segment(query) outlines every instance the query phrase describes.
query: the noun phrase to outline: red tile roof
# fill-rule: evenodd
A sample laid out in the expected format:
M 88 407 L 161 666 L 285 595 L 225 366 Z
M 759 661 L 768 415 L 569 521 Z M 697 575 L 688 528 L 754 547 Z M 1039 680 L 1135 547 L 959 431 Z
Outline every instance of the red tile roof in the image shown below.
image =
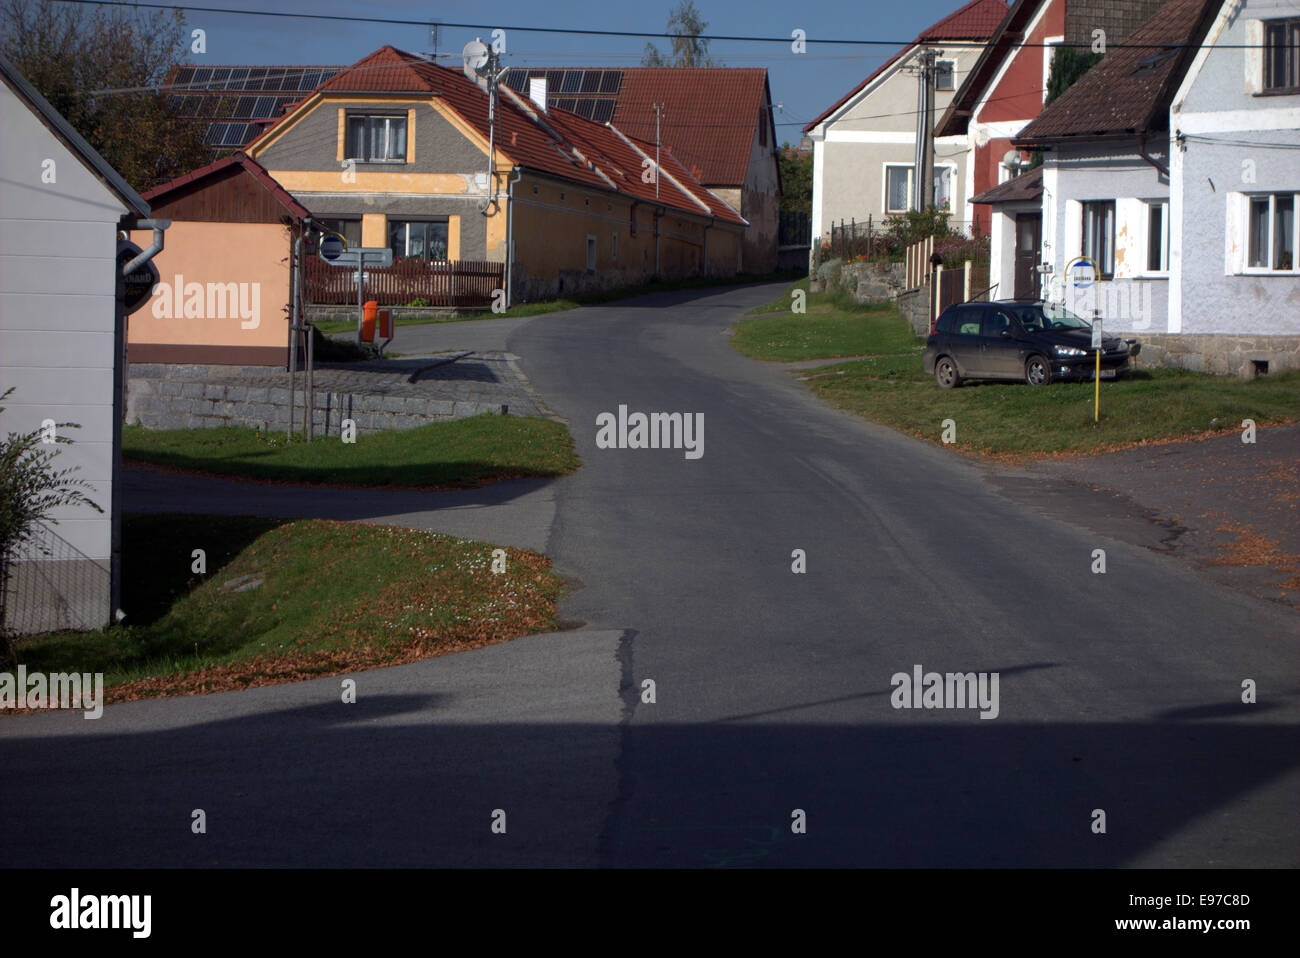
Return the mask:
M 936 128 L 935 136 L 961 135 L 967 133 L 971 112 L 995 79 L 1007 57 L 1014 55 L 1024 39 L 1023 31 L 1043 4 L 1051 0 L 1016 0 L 998 26 L 945 111 Z
M 623 132 L 654 144 L 656 129 L 655 104 L 665 104 L 660 126 L 660 141 L 671 148 L 703 184 L 740 188 L 744 184 L 760 115 L 769 100 L 767 72 L 765 68 L 625 68 L 613 121 Z
M 597 188 L 614 191 L 700 215 L 710 215 L 742 226 L 748 223 L 709 192 L 667 150 L 661 154 L 658 198 L 654 184 L 641 181 L 644 157 L 635 150 L 637 145 L 653 159 L 654 146 L 623 135 L 611 125 L 602 125 L 562 110 L 539 111 L 504 85 L 500 89 L 495 146 L 516 165 Z M 387 93 L 436 94 L 486 140 L 489 132 L 487 95 L 460 71 L 446 68 L 387 45 L 321 85 L 318 93 Z M 272 134 L 279 122 L 250 145 Z
M 1002 0 L 971 0 L 961 8 L 938 21 L 919 34 L 916 40 L 898 52 L 816 118 L 803 128 L 804 133 L 809 132 L 860 92 L 898 60 L 919 44 L 958 41 L 986 41 L 991 38 L 1008 12 L 1007 3 Z
M 1169 102 L 1221 5 L 1221 0 L 1172 0 L 1122 45 L 1112 48 L 1106 56 L 1024 128 L 1012 143 L 1032 147 L 1076 137 L 1092 138 L 1100 136 L 1134 135 L 1167 128 Z
M 237 165 L 241 167 L 265 188 L 296 218 L 306 218 L 312 214 L 289 193 L 256 161 L 242 152 L 237 151 L 219 160 L 155 187 L 143 194 L 143 198 L 152 202 L 163 202 L 168 194 L 204 179 L 218 172 Z

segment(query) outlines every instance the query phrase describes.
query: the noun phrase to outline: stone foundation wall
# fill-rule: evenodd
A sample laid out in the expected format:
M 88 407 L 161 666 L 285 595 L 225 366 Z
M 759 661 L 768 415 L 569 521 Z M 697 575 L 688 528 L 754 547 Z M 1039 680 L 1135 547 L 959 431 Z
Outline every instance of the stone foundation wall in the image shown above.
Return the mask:
M 1136 337 L 1143 346 L 1137 362 L 1141 365 L 1181 368 L 1195 371 L 1253 378 L 1259 371 L 1254 362 L 1267 363 L 1267 372 L 1271 373 L 1300 368 L 1300 336 L 1237 336 L 1218 334 L 1177 334 L 1137 333 Z

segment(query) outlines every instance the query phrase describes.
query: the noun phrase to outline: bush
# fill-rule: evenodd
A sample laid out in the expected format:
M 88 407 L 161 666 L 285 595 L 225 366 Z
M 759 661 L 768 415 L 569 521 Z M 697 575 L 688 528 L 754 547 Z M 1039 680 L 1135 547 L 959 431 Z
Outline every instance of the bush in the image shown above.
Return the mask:
M 406 307 L 415 308 L 430 307 L 431 305 L 430 301 L 426 298 L 422 297 L 418 297 L 405 304 Z
M 838 258 L 833 258 L 817 267 L 816 273 L 819 280 L 829 285 L 837 285 L 839 281 L 840 270 L 843 265 L 843 260 Z
M 58 450 L 54 448 L 38 448 L 46 445 L 44 429 L 39 428 L 25 433 L 11 433 L 0 441 L 0 597 L 7 589 L 10 565 L 16 548 L 31 538 L 37 523 L 46 520 L 57 523 L 49 514 L 56 509 L 68 505 L 85 504 L 101 514 L 104 510 L 81 491 L 89 483 L 71 477 L 78 467 L 55 470 L 52 465 Z M 70 444 L 72 440 L 63 434 L 63 430 L 81 427 L 75 423 L 54 423 L 54 437 L 50 445 Z M 17 662 L 12 637 L 5 630 L 3 637 L 5 658 L 10 662 Z M 0 397 L 3 401 L 14 392 L 11 386 Z

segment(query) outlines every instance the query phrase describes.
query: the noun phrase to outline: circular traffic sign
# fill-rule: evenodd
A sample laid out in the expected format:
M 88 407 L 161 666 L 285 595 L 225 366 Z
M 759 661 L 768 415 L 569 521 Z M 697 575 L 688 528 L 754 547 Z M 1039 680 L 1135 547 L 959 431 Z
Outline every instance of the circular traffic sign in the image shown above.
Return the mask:
M 321 257 L 328 262 L 336 260 L 346 250 L 346 245 L 342 238 L 336 235 L 331 234 L 323 236 L 319 244 L 319 252 Z
M 1098 271 L 1096 265 L 1090 258 L 1081 256 L 1072 261 L 1067 267 L 1066 273 L 1071 279 L 1075 289 L 1085 289 L 1091 287 L 1096 280 Z

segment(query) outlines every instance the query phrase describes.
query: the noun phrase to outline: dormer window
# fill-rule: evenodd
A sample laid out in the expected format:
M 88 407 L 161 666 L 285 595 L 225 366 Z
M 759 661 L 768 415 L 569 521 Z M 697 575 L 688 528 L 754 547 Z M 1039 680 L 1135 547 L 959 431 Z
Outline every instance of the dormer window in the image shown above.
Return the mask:
M 405 162 L 407 138 L 407 115 L 369 114 L 348 113 L 347 118 L 346 158 L 366 162 Z

